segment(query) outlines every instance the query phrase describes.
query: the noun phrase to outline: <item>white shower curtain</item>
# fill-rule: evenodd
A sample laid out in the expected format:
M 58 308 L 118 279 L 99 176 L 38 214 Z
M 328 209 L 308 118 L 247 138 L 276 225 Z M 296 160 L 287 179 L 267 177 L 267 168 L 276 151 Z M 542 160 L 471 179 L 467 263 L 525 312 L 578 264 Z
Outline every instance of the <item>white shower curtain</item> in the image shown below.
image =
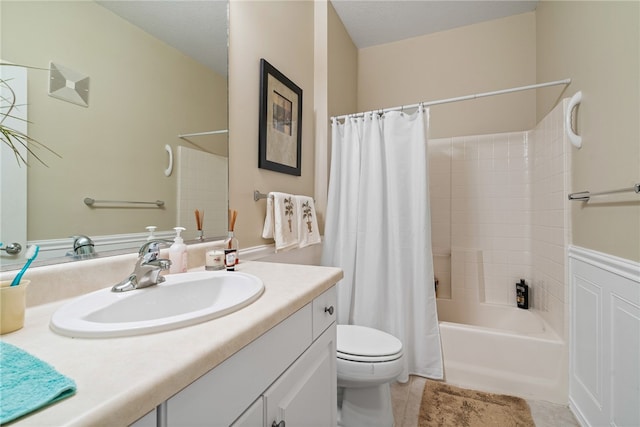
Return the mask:
M 334 120 L 332 124 L 332 156 L 322 264 L 343 268 L 344 278 L 338 285 L 338 323 L 363 325 L 388 332 L 403 341 L 405 356 L 405 366 L 398 380 L 407 382 L 409 373 L 437 379 L 443 379 L 442 359 L 435 298 L 428 187 L 428 167 L 425 118 L 429 113 L 421 107 L 416 113 L 409 115 L 402 112 L 386 112 L 382 118 L 377 114 L 368 114 L 360 118 L 346 118 L 344 125 Z

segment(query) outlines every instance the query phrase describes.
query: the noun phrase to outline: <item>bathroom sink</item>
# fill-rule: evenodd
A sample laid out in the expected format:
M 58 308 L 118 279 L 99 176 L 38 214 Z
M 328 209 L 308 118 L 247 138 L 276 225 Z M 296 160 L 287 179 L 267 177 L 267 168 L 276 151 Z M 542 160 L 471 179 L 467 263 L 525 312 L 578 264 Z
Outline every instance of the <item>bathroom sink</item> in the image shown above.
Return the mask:
M 112 292 L 110 287 L 77 298 L 58 309 L 51 318 L 50 327 L 55 332 L 64 336 L 87 338 L 104 338 L 139 335 L 168 330 L 196 324 L 229 314 L 250 304 L 260 297 L 264 289 L 262 281 L 255 276 L 239 272 L 219 272 L 199 271 L 165 276 L 167 280 L 157 285 L 126 292 Z

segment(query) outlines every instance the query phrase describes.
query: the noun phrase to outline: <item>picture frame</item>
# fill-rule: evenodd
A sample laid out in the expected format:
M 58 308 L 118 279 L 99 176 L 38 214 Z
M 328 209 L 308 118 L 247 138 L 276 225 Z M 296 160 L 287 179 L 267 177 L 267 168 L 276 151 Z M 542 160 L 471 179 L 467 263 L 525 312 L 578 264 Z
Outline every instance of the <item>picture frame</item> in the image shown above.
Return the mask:
M 263 57 L 260 62 L 260 106 L 259 129 L 259 158 L 258 167 L 278 172 L 297 176 L 301 176 L 302 120 L 302 89 L 264 59 Z

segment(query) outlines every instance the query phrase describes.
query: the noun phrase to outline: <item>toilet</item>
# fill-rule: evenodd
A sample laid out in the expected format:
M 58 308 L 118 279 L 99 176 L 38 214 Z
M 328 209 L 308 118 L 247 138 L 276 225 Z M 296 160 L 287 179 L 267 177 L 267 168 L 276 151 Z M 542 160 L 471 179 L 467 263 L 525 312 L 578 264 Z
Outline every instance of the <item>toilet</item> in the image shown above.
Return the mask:
M 390 389 L 390 383 L 395 380 L 402 370 L 403 362 L 403 349 L 402 342 L 395 337 L 385 332 L 367 327 L 355 325 L 337 325 L 337 374 L 338 396 L 338 425 L 344 427 L 390 427 L 394 426 Z

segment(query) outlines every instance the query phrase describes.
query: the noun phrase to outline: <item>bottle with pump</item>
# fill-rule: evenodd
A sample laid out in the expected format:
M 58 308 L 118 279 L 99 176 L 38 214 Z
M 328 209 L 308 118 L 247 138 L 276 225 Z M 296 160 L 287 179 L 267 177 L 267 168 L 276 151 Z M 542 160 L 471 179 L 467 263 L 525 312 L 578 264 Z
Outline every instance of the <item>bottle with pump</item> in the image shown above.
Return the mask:
M 171 264 L 169 272 L 172 273 L 182 273 L 187 271 L 188 260 L 187 257 L 187 248 L 186 243 L 185 245 L 181 236 L 181 232 L 186 229 L 183 227 L 173 227 L 176 232 L 176 236 L 173 243 L 169 249 L 169 257 Z
M 156 226 L 147 226 L 146 229 L 149 233 L 149 235 L 147 238 L 148 241 L 154 240 L 156 239 L 156 235 L 155 237 L 154 233 L 157 228 Z

